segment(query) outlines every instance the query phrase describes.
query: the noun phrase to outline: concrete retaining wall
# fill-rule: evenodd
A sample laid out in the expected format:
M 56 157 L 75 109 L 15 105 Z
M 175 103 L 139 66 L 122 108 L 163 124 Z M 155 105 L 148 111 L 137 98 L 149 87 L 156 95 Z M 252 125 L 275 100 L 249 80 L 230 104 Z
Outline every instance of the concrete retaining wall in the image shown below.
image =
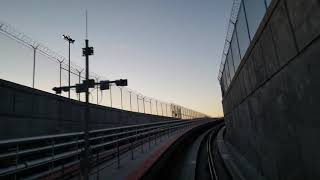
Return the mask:
M 52 94 L 20 85 L 0 79 L 0 139 L 15 138 L 53 134 L 80 131 L 84 130 L 83 129 L 85 103 Z M 90 111 L 90 129 L 99 129 L 126 125 L 144 123 L 148 123 L 169 120 L 174 120 L 174 118 L 165 117 L 127 111 L 91 104 Z
M 319 142 L 320 136 L 320 119 L 317 114 L 320 104 L 320 0 L 273 0 L 240 66 L 227 92 L 223 98 L 223 104 L 227 129 L 226 138 L 232 145 L 268 179 L 276 180 L 285 179 L 289 180 L 312 179 L 320 179 L 320 153 L 320 146 Z

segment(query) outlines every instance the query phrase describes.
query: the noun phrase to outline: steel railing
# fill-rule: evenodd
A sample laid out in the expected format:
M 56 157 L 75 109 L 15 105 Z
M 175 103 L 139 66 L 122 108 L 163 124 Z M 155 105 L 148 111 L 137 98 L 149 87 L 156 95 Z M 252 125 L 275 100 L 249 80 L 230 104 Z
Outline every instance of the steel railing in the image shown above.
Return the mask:
M 14 139 L 0 141 L 0 179 L 4 178 L 13 179 L 35 179 L 49 175 L 54 176 L 62 176 L 66 174 L 72 172 L 76 174 L 80 174 L 80 166 L 84 151 L 84 132 L 70 133 L 35 137 Z M 113 159 L 117 159 L 118 167 L 120 164 L 120 157 L 121 153 L 132 150 L 138 146 L 143 148 L 143 144 L 164 134 L 169 134 L 174 131 L 195 124 L 202 122 L 200 121 L 193 121 L 177 120 L 172 121 L 152 123 L 104 129 L 89 131 L 90 136 L 89 140 L 91 158 L 90 163 L 92 167 L 107 160 Z

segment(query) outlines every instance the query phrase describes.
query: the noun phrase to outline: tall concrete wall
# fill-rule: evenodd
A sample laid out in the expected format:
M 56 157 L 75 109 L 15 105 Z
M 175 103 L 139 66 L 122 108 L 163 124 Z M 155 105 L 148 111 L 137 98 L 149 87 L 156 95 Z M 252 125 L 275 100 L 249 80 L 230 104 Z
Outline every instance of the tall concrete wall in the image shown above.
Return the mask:
M 226 139 L 263 175 L 268 179 L 277 180 L 283 180 L 320 179 L 320 142 L 320 119 L 318 115 L 320 104 L 320 0 L 273 0 L 238 70 L 227 92 L 223 98 L 223 105 L 227 130 Z
M 0 139 L 15 138 L 53 134 L 80 131 L 84 130 L 83 129 L 85 103 L 52 94 L 20 85 L 0 79 Z M 89 125 L 90 129 L 99 129 L 126 125 L 155 122 L 169 120 L 175 120 L 174 118 L 151 115 L 140 113 L 126 111 L 97 105 L 91 104 L 90 109 L 90 121 Z

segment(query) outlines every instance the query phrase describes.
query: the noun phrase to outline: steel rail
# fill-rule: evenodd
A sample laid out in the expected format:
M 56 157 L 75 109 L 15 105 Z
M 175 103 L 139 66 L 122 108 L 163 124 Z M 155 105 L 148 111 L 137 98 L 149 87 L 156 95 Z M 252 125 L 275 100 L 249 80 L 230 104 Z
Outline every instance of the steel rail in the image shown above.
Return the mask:
M 1 149 L 8 147 L 6 152 L 0 152 L 0 177 L 15 175 L 23 171 L 32 170 L 32 168 L 43 167 L 47 170 L 50 165 L 62 160 L 66 161 L 69 158 L 73 158 L 67 163 L 78 162 L 83 150 L 83 132 L 78 132 L 76 133 L 68 133 L 64 134 L 25 138 L 10 140 L 0 141 L 0 145 Z M 98 153 L 113 149 L 115 145 L 123 145 L 140 140 L 147 137 L 156 135 L 160 133 L 168 131 L 171 129 L 177 129 L 194 123 L 197 121 L 168 121 L 170 122 L 153 123 L 115 128 L 110 128 L 108 129 L 89 131 L 95 136 L 90 138 L 91 151 L 98 151 Z M 56 169 L 62 169 L 58 166 L 53 168 Z M 106 141 L 106 137 L 110 138 L 110 140 Z M 53 171 L 52 167 L 47 171 Z M 31 175 L 38 177 L 36 173 Z M 66 167 L 65 164 L 62 164 L 63 168 Z M 46 172 L 41 172 L 37 174 L 41 174 Z M 11 145 L 13 148 L 9 149 Z M 41 145 L 39 147 L 35 145 Z
M 58 138 L 62 138 L 75 136 L 84 135 L 84 133 L 82 132 L 75 132 L 73 133 L 65 133 L 53 135 L 38 136 L 34 137 L 22 138 L 11 139 L 5 140 L 0 140 L 0 146 L 7 144 L 11 144 L 24 143 L 42 140 L 46 140 Z M 164 124 L 180 122 L 185 122 L 185 120 L 174 120 L 172 121 L 160 122 L 152 123 L 138 124 L 140 125 L 123 126 L 119 127 L 109 128 L 94 130 L 89 131 L 90 135 L 92 134 L 99 133 L 105 133 L 113 131 L 121 130 L 125 130 L 131 128 L 137 128 L 145 126 L 150 126 Z
M 158 128 L 170 126 L 167 124 L 163 125 L 162 125 L 155 127 L 154 126 L 146 128 L 135 130 L 126 131 L 118 133 L 113 134 L 109 134 L 101 136 L 94 137 L 89 139 L 90 141 L 94 141 L 102 139 L 118 137 L 119 136 L 142 131 L 150 130 Z M 36 148 L 19 151 L 18 153 L 14 152 L 12 152 L 0 154 L 0 160 L 3 159 L 18 155 L 23 155 L 30 154 L 34 152 L 44 151 L 52 148 L 51 144 L 47 146 Z M 84 142 L 84 140 L 76 140 L 72 141 L 64 143 L 55 144 L 55 148 L 58 148 Z M 24 138 L 28 141 L 36 141 L 35 138 Z M 56 136 L 49 136 L 50 138 L 63 137 L 67 137 L 65 136 L 60 135 Z M 75 133 L 71 135 L 78 135 L 78 134 L 82 135 L 82 133 Z M 110 131 L 116 129 L 116 128 L 112 128 L 111 127 Z M 24 142 L 23 140 L 19 140 L 18 142 Z M 0 146 L 3 145 L 0 141 Z M 163 123 L 157 123 L 160 124 L 165 124 Z M 121 128 L 117 128 L 118 129 L 120 129 Z M 47 138 L 46 136 L 45 140 Z M 8 143 L 8 142 L 9 141 L 5 142 Z M 9 142 L 12 143 L 12 141 Z M 41 139 L 43 138 L 38 138 Z M 16 142 L 18 141 L 13 141 Z
M 214 180 L 219 180 L 217 174 L 214 164 L 214 159 L 213 161 L 214 153 L 212 148 L 213 140 L 213 135 L 216 135 L 217 131 L 217 129 L 221 129 L 219 128 L 214 127 L 209 134 L 209 136 L 207 140 L 207 144 L 205 145 L 207 145 L 208 161 L 209 168 L 210 174 L 211 179 Z

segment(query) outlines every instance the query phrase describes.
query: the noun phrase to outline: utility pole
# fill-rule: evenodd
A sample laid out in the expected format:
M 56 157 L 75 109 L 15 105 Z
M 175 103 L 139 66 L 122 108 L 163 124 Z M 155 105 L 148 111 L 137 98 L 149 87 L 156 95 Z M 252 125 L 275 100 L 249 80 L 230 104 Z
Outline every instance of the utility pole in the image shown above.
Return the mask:
M 84 180 L 88 180 L 89 178 L 89 163 L 90 163 L 89 159 L 90 155 L 89 148 L 89 120 L 90 116 L 89 97 L 89 87 L 87 86 L 85 89 L 85 100 L 86 106 L 85 110 L 84 127 L 84 131 L 85 137 L 84 135 L 85 143 L 85 153 L 83 162 L 84 168 L 83 166 L 84 176 Z M 85 56 L 85 72 L 86 70 L 85 79 L 87 85 L 88 85 L 89 79 L 89 56 L 92 55 L 93 55 L 93 47 L 89 47 L 88 32 L 88 25 L 87 27 L 88 22 L 87 15 L 87 10 L 86 13 L 86 31 L 85 48 L 83 48 L 83 56 Z M 69 67 L 70 69 L 70 64 Z M 70 74 L 70 70 L 69 73 Z M 69 76 L 70 79 L 70 75 Z
M 90 161 L 89 159 L 90 155 L 89 132 L 90 111 L 89 100 L 89 88 L 94 88 L 98 85 L 100 88 L 100 90 L 106 90 L 110 88 L 110 83 L 114 83 L 118 86 L 127 86 L 127 81 L 126 79 L 122 79 L 113 81 L 103 81 L 97 82 L 96 83 L 94 79 L 89 79 L 89 56 L 94 54 L 94 50 L 93 47 L 89 47 L 88 33 L 87 28 L 87 11 L 86 14 L 86 31 L 85 48 L 82 49 L 83 55 L 84 57 L 85 55 L 85 79 L 82 84 L 77 84 L 73 86 L 55 87 L 53 89 L 56 93 L 57 94 L 61 94 L 62 91 L 65 91 L 69 92 L 71 88 L 75 88 L 77 93 L 85 93 L 85 107 L 84 130 L 84 154 L 81 154 L 83 158 L 81 160 L 80 164 L 84 180 L 89 180 Z
M 89 122 L 88 122 L 90 117 L 89 100 L 89 90 L 87 87 L 85 94 L 86 109 L 85 116 L 85 130 L 84 128 L 85 136 L 85 148 L 84 169 L 84 179 L 87 180 L 89 179 L 88 173 L 89 169 L 89 131 Z M 85 53 L 84 55 L 85 55 L 86 73 L 86 81 L 90 80 L 89 79 L 89 53 Z M 89 49 L 89 41 L 87 38 L 85 41 L 85 48 L 88 49 Z

